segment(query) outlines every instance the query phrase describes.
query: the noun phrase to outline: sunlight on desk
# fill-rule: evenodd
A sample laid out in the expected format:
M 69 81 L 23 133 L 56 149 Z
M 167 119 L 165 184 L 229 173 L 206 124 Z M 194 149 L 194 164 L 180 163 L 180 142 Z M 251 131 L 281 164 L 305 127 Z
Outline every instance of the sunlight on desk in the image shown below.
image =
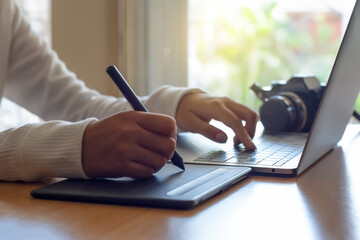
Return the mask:
M 43 239 L 167 239 L 175 240 L 222 239 L 360 239 L 360 166 L 358 149 L 360 145 L 360 125 L 351 125 L 347 130 L 344 137 L 339 146 L 298 177 L 278 177 L 258 175 L 254 175 L 240 182 L 225 192 L 190 210 L 178 210 L 73 202 L 31 199 L 30 191 L 49 182 L 35 183 L 16 183 L 0 182 L 0 233 L 8 233 L 9 237 L 17 237 L 21 228 L 29 236 L 39 235 Z
M 69 239 L 71 237 L 60 231 L 53 224 L 45 223 L 35 222 L 31 220 L 25 220 L 20 218 L 10 217 L 0 217 L 0 227 L 1 239 L 47 239 L 58 240 Z
M 316 238 L 316 234 L 313 230 L 315 223 L 309 220 L 310 213 L 307 208 L 303 200 L 301 193 L 298 189 L 296 183 L 267 182 L 252 180 L 247 186 L 237 190 L 215 205 L 210 206 L 202 212 L 187 219 L 185 223 L 175 219 L 171 219 L 168 224 L 168 228 L 172 230 L 172 235 L 167 239 L 234 239 L 243 237 L 253 239 L 269 239 L 269 236 L 274 236 L 274 232 L 278 232 L 279 239 L 289 237 L 294 240 L 293 234 L 299 230 L 299 226 L 301 226 L 301 239 L 312 239 Z M 175 232 L 176 226 L 181 226 Z

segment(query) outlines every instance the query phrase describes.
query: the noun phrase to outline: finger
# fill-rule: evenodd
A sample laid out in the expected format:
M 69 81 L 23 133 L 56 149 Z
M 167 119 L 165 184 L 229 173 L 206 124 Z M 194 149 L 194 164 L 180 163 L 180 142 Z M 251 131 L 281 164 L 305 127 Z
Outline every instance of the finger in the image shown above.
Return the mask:
M 164 166 L 167 161 L 167 159 L 160 155 L 156 153 L 150 151 L 144 148 L 139 147 L 133 147 L 128 148 L 128 151 L 120 156 L 113 158 L 109 165 L 104 168 L 101 174 L 97 174 L 96 178 L 97 177 L 121 177 L 125 176 L 132 177 L 149 177 L 159 170 Z
M 156 172 L 160 170 L 164 165 L 170 157 L 169 158 L 164 156 L 160 154 L 145 148 L 140 148 L 135 152 L 134 152 L 132 156 L 131 155 L 132 162 L 136 162 L 147 167 L 152 168 L 154 172 Z
M 241 104 L 236 103 L 231 101 L 226 104 L 226 106 L 238 116 L 238 117 L 246 122 L 245 127 L 246 130 L 251 138 L 253 138 L 255 134 L 256 130 L 257 123 L 258 119 L 258 115 L 251 109 Z
M 249 134 L 242 124 L 242 119 L 239 119 L 237 115 L 229 109 L 227 108 L 220 108 L 222 109 L 213 111 L 214 115 L 213 116 L 214 119 L 222 122 L 233 130 L 238 138 L 244 145 L 248 150 L 254 150 L 257 148 L 256 147 L 252 141 L 250 136 Z
M 187 117 L 188 121 L 187 122 L 191 123 L 187 128 L 189 131 L 199 133 L 212 140 L 221 143 L 225 143 L 227 140 L 227 135 L 221 130 L 211 125 L 206 121 L 202 119 L 197 115 L 193 113 L 190 113 Z
M 88 177 L 103 178 L 104 178 L 111 177 L 109 178 L 128 177 L 135 177 L 133 178 L 142 177 L 150 177 L 156 172 L 154 168 L 144 164 L 134 161 L 123 161 L 123 159 L 119 158 L 118 159 L 114 159 L 114 161 L 110 161 L 107 166 L 99 165 L 97 168 L 97 172 Z
M 146 130 L 143 130 L 143 131 L 139 138 L 137 139 L 137 143 L 141 146 L 151 151 L 157 152 L 158 153 L 165 157 L 165 158 L 170 159 L 174 152 L 176 147 L 176 142 L 175 138 L 165 136 L 150 132 Z
M 162 135 L 175 137 L 176 133 L 176 124 L 175 120 L 171 117 L 166 115 L 153 113 L 143 113 L 144 115 L 138 119 L 138 124 L 143 128 L 152 132 L 155 132 Z
M 155 173 L 154 169 L 150 167 L 137 162 L 131 162 L 127 167 L 126 173 L 124 175 L 129 177 L 136 178 L 147 178 L 153 176 L 154 172 Z

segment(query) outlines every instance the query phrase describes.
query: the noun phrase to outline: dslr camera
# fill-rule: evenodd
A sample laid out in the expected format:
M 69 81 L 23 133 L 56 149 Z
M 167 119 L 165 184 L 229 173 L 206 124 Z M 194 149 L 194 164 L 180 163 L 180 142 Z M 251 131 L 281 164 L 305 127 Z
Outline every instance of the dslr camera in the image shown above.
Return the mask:
M 273 81 L 270 87 L 266 87 L 262 88 L 258 83 L 253 84 L 251 88 L 255 93 L 263 102 L 259 110 L 260 119 L 266 132 L 270 133 L 283 132 L 309 132 L 313 122 L 323 94 L 325 89 L 325 85 L 320 84 L 319 80 L 313 76 L 307 76 L 295 75 L 287 81 Z

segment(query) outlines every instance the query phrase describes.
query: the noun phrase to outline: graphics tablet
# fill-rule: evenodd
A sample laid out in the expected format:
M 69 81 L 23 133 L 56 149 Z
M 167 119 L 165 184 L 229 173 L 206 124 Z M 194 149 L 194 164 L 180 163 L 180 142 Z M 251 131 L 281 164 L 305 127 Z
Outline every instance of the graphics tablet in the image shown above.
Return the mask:
M 211 165 L 202 165 L 186 164 L 186 171 L 183 171 L 168 162 L 164 167 L 151 178 L 137 179 L 128 178 L 96 179 L 85 180 L 75 179 L 69 179 L 34 190 L 30 194 L 35 198 L 49 199 L 56 200 L 79 201 L 87 202 L 144 206 L 167 208 L 176 208 L 180 209 L 191 208 L 228 188 L 232 185 L 246 177 L 252 169 L 245 167 L 217 166 Z

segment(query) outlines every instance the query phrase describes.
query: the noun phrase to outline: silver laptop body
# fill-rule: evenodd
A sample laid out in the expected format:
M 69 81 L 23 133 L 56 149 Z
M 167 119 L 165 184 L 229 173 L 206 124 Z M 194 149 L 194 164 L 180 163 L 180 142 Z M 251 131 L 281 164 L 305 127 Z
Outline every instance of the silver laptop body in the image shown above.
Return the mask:
M 228 165 L 235 166 L 244 166 L 251 167 L 254 172 L 259 172 L 277 174 L 285 174 L 298 175 L 335 147 L 342 137 L 353 111 L 354 106 L 360 90 L 360 8 L 358 0 L 355 5 L 333 67 L 323 96 L 312 127 L 309 133 L 283 133 L 270 135 L 261 133 L 254 137 L 254 141 L 257 146 L 257 151 L 253 152 L 246 151 L 240 147 L 235 148 L 229 144 L 222 145 L 213 143 L 200 136 L 186 133 L 180 134 L 178 141 L 178 148 L 187 163 Z M 185 144 L 186 148 L 181 147 Z

